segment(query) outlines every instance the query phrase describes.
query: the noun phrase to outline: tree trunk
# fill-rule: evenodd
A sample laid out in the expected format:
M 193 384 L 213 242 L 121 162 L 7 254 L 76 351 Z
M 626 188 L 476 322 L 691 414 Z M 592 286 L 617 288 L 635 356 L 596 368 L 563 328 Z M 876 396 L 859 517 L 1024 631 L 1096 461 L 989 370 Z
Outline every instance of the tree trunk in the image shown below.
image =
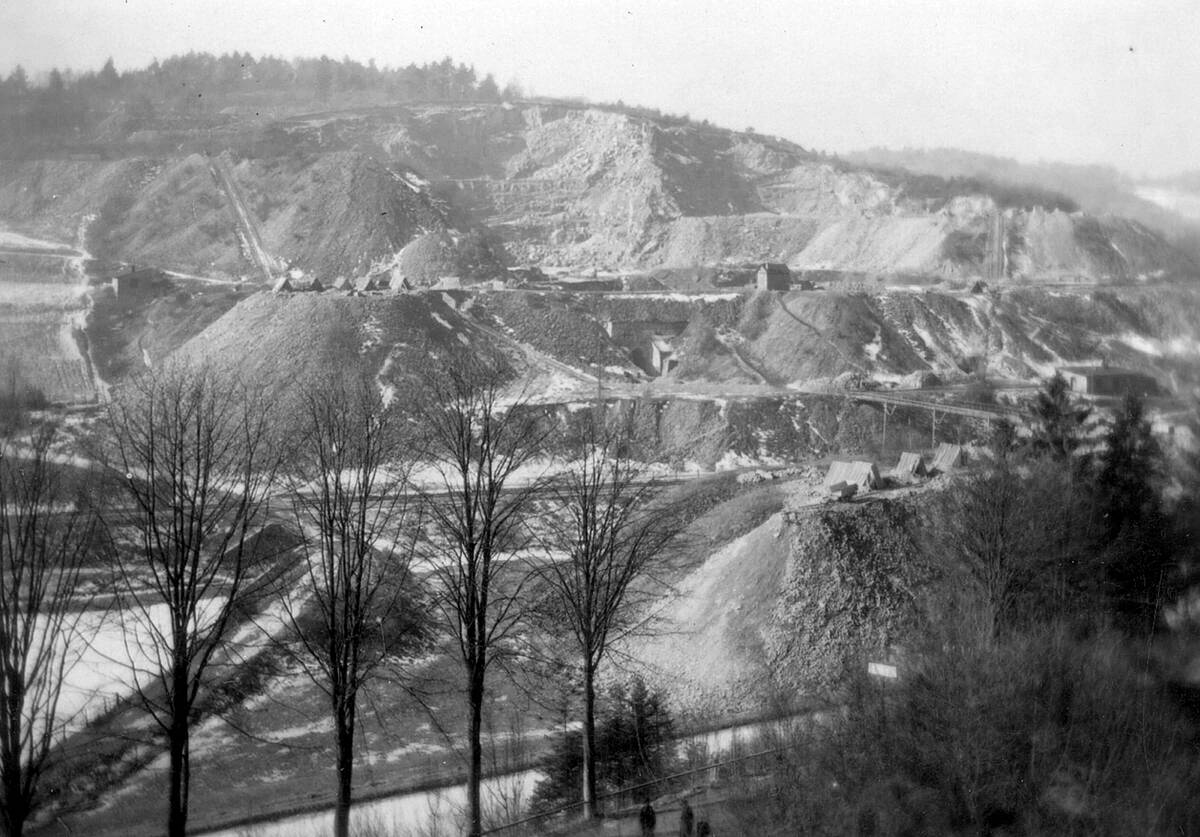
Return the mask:
M 22 786 L 21 741 L 22 711 L 24 703 L 22 693 L 23 681 L 11 671 L 8 677 L 5 712 L 7 730 L 3 746 L 3 824 L 7 837 L 20 837 L 27 814 L 26 802 Z
M 345 717 L 346 712 L 340 713 L 337 722 L 337 746 L 338 794 L 334 819 L 334 837 L 349 837 L 349 824 L 352 795 L 354 717 L 352 708 L 349 712 L 350 717 Z
M 173 676 L 172 713 L 169 737 L 169 794 L 168 837 L 184 837 L 186 830 L 187 809 L 189 710 L 187 698 L 187 665 L 177 665 Z
M 170 772 L 168 832 L 169 837 L 184 837 L 186 828 L 186 796 L 187 792 L 185 779 L 187 755 L 186 746 L 187 731 L 186 710 L 181 716 L 173 719 L 169 745 L 169 754 Z
M 584 665 L 584 716 L 582 740 L 583 751 L 582 758 L 582 793 L 584 818 L 588 820 L 596 818 L 599 814 L 596 805 L 595 744 L 595 707 L 594 674 L 592 666 Z
M 482 720 L 482 709 L 484 693 L 483 671 L 470 671 L 469 696 L 470 710 L 469 733 L 470 761 L 467 788 L 468 816 L 468 837 L 480 837 L 482 830 L 481 790 L 482 762 L 482 744 L 481 740 Z
M 21 773 L 18 771 L 12 774 L 6 773 L 4 784 L 4 814 L 2 820 L 4 837 L 20 837 L 24 832 L 24 826 L 27 815 L 27 809 L 21 785 Z

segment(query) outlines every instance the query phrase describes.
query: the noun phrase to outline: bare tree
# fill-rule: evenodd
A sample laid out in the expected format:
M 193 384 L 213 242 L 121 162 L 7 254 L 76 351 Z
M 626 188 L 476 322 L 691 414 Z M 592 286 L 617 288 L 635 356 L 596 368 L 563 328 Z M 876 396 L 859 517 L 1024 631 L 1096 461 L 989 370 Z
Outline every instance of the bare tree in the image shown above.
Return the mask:
M 332 380 L 309 390 L 304 397 L 304 411 L 290 473 L 294 511 L 305 552 L 304 576 L 298 589 L 284 593 L 284 609 L 297 641 L 296 660 L 329 701 L 336 736 L 338 784 L 334 823 L 337 837 L 349 835 L 355 731 L 360 693 L 374 676 L 389 650 L 396 651 L 397 634 L 409 633 L 413 625 L 410 565 L 417 521 L 410 519 L 407 484 L 410 461 L 392 414 L 387 411 L 373 382 L 364 379 Z M 384 641 L 385 633 L 393 638 L 391 649 Z
M 86 641 L 76 629 L 86 601 L 79 589 L 80 571 L 97 534 L 96 518 L 63 482 L 61 473 L 48 456 L 55 433 L 50 428 L 36 430 L 30 447 L 24 450 L 0 441 L 0 795 L 0 818 L 5 836 L 19 837 L 39 801 L 39 781 L 49 767 L 70 719 L 59 714 L 63 683 Z
M 468 746 L 468 834 L 477 837 L 481 832 L 482 722 L 488 667 L 501 655 L 526 609 L 523 593 L 529 576 L 508 555 L 527 541 L 526 519 L 539 483 L 513 484 L 514 474 L 541 453 L 547 435 L 520 399 L 507 405 L 501 401 L 504 364 L 500 359 L 459 356 L 442 368 L 425 375 L 425 391 L 415 406 L 416 417 L 426 432 L 425 454 L 437 474 L 437 490 L 423 492 L 427 513 L 431 525 L 435 608 L 452 636 L 465 671 L 469 715 Z
M 1021 618 L 1034 613 L 1047 599 L 1065 594 L 1081 539 L 1075 530 L 1084 519 L 1066 469 L 1049 460 L 1022 466 L 1001 458 L 993 467 L 965 476 L 937 499 L 927 535 L 932 554 L 942 559 L 944 572 L 958 582 L 947 587 L 961 597 L 965 616 L 974 619 L 985 643 L 994 641 Z
M 250 536 L 262 520 L 275 467 L 268 408 L 261 395 L 235 384 L 207 365 L 180 365 L 144 374 L 118 391 L 109 409 L 112 461 L 123 489 L 122 534 L 133 543 L 118 552 L 121 603 L 127 623 L 125 632 L 137 697 L 167 739 L 170 766 L 167 833 L 173 837 L 185 834 L 188 809 L 190 724 L 200 690 L 207 681 L 210 665 L 226 645 L 235 616 L 251 594 L 259 568 Z
M 652 502 L 659 486 L 647 478 L 642 465 L 629 457 L 627 436 L 604 428 L 600 417 L 595 416 L 585 425 L 570 468 L 556 480 L 554 492 L 560 517 L 556 524 L 552 547 L 567 550 L 564 558 L 549 561 L 539 569 L 539 578 L 544 582 L 553 614 L 564 622 L 579 654 L 583 679 L 582 792 L 585 818 L 596 817 L 595 682 L 597 671 L 611 645 L 639 625 L 646 600 L 657 584 L 648 583 L 639 591 L 638 582 L 655 582 L 655 570 L 663 565 L 667 546 L 679 531 L 676 515 Z

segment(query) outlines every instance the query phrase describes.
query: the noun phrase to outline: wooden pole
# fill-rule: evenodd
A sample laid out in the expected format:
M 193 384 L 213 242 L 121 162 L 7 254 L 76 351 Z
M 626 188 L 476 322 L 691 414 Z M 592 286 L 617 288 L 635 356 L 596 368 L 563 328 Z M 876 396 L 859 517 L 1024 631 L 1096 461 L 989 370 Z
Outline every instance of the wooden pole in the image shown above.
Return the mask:
M 886 445 L 887 421 L 889 414 L 894 413 L 897 405 L 890 405 L 885 402 L 883 405 L 883 424 L 881 446 L 881 458 L 886 455 Z

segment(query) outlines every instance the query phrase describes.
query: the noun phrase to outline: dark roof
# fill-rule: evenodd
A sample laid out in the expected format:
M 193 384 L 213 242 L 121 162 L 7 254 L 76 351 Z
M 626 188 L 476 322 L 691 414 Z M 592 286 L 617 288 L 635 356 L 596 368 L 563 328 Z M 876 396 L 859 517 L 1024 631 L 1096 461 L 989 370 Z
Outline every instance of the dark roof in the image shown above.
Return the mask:
M 130 281 L 137 282 L 153 281 L 167 277 L 164 272 L 155 268 L 143 268 L 116 274 L 113 277 L 127 283 Z
M 1075 365 L 1059 367 L 1058 371 L 1065 373 L 1081 374 L 1090 377 L 1121 377 L 1128 376 L 1153 377 L 1148 374 L 1140 371 L 1115 367 Z

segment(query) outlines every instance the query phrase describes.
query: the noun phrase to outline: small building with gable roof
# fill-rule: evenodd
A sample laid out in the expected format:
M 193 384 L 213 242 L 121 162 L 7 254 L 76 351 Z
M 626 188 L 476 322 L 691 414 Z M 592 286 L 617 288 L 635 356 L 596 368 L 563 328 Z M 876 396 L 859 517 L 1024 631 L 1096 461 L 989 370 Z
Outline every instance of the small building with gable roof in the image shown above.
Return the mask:
M 759 266 L 756 276 L 756 283 L 759 290 L 785 291 L 791 288 L 791 273 L 786 264 L 766 262 Z
M 1112 367 L 1102 364 L 1087 366 L 1080 365 L 1059 367 L 1057 371 L 1064 377 L 1073 391 L 1083 394 L 1100 396 L 1153 395 L 1159 391 L 1158 382 L 1150 375 L 1133 370 Z

